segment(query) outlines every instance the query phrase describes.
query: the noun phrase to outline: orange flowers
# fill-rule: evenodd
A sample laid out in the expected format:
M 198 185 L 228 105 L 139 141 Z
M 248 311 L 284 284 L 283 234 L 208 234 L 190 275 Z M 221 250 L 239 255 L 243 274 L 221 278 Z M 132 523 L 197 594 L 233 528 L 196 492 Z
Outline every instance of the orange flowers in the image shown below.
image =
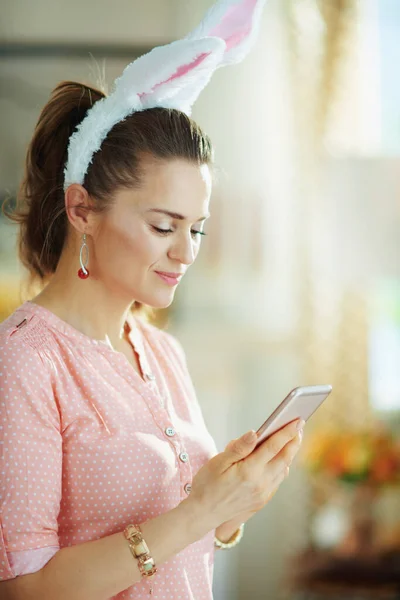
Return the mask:
M 384 485 L 400 483 L 400 441 L 389 432 L 380 427 L 375 431 L 339 431 L 330 429 L 325 431 L 312 433 L 304 438 L 300 459 L 303 465 L 313 473 L 323 473 L 331 477 L 354 483 L 365 481 L 375 485 Z

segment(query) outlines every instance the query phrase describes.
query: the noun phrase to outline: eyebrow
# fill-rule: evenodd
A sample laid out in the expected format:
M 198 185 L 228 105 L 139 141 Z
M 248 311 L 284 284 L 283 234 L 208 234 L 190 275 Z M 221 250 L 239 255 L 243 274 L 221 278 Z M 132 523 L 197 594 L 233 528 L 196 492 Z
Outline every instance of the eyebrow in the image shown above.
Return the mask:
M 187 218 L 186 217 L 178 213 L 173 212 L 163 209 L 154 208 L 146 211 L 147 212 L 154 212 L 164 214 L 178 220 L 184 220 Z M 210 214 L 206 215 L 206 216 L 199 218 L 196 222 L 200 221 L 204 221 L 210 217 Z

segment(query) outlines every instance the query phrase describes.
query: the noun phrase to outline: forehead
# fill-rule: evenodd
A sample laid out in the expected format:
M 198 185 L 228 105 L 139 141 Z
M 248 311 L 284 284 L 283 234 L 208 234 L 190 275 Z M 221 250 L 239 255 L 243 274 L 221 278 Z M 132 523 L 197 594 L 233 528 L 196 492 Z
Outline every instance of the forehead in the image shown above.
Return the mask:
M 140 212 L 153 208 L 161 208 L 184 215 L 190 220 L 196 220 L 207 214 L 212 185 L 211 172 L 208 165 L 200 165 L 182 160 L 159 161 L 155 160 L 145 160 L 141 166 L 141 184 L 139 188 L 132 190 L 123 190 L 117 197 L 117 201 L 124 203 L 134 204 Z

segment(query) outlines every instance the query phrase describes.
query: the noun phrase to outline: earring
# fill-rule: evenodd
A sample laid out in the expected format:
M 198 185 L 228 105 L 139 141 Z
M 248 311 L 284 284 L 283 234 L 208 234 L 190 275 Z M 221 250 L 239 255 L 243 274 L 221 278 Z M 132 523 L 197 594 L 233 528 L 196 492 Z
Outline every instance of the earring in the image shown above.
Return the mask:
M 88 262 L 89 256 L 89 250 L 88 246 L 86 242 L 86 235 L 84 232 L 83 237 L 82 244 L 80 250 L 80 263 L 81 267 L 78 272 L 78 276 L 82 279 L 86 279 L 89 275 L 89 271 L 85 268 Z M 82 256 L 84 248 L 86 249 L 86 259 L 85 263 L 83 263 L 82 258 Z

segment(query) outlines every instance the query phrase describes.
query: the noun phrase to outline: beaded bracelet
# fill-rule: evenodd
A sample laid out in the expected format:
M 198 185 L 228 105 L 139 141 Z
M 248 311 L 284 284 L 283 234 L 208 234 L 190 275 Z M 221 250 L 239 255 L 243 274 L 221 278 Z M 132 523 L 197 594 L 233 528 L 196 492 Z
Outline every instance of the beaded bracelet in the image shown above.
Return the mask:
M 243 536 L 244 530 L 244 523 L 242 523 L 239 528 L 228 541 L 228 542 L 225 543 L 218 539 L 217 536 L 214 536 L 214 544 L 216 548 L 227 549 L 231 548 L 235 546 L 239 543 Z

